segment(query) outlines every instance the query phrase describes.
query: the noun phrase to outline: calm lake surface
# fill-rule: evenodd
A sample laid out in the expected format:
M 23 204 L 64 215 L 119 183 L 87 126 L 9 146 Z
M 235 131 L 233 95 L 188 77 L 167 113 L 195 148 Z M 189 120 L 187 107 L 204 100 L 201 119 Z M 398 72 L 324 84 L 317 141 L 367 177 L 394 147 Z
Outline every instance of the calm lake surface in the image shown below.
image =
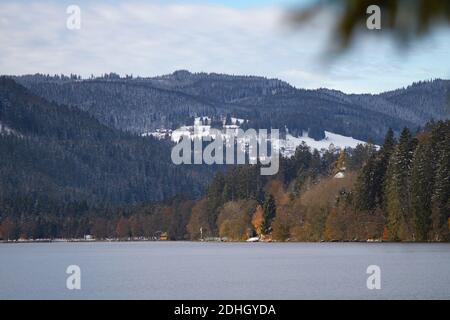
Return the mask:
M 207 243 L 185 242 L 134 242 L 96 243 L 54 243 L 0 244 L 0 299 L 404 299 L 450 299 L 450 244 L 331 243 Z M 78 265 L 81 269 L 81 290 L 67 290 L 66 285 L 66 268 L 70 265 Z M 381 290 L 367 290 L 366 282 L 369 275 L 365 271 L 369 265 L 378 265 L 381 269 Z

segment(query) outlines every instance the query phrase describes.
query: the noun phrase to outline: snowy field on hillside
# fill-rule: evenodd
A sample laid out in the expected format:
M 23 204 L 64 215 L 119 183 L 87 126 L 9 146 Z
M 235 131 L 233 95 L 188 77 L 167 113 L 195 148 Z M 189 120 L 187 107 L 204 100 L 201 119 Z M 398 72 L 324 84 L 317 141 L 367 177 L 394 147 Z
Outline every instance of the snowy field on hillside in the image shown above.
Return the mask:
M 239 125 L 246 120 L 240 119 L 232 118 L 232 125 L 223 125 L 223 127 L 217 134 L 217 129 L 213 129 L 210 125 L 205 125 L 203 121 L 211 121 L 206 117 L 200 117 L 195 119 L 194 125 L 188 126 L 182 126 L 176 130 L 160 129 L 156 131 L 142 134 L 142 136 L 152 136 L 159 139 L 170 138 L 173 142 L 178 142 L 185 136 L 191 139 L 200 139 L 208 137 L 216 139 L 218 133 L 224 141 L 235 137 L 239 129 Z M 364 144 L 367 142 L 356 139 L 331 132 L 325 130 L 325 138 L 321 140 L 315 140 L 309 136 L 305 131 L 301 136 L 297 137 L 287 133 L 285 139 L 281 139 L 273 145 L 280 150 L 282 156 L 289 157 L 294 155 L 296 148 L 302 144 L 306 144 L 312 150 L 316 149 L 320 151 L 329 150 L 337 150 L 345 148 L 354 148 L 359 144 Z
M 325 131 L 325 138 L 321 140 L 315 140 L 311 138 L 305 133 L 301 137 L 296 137 L 288 133 L 285 140 L 281 140 L 280 143 L 281 153 L 286 156 L 292 156 L 294 153 L 296 148 L 303 143 L 304 143 L 313 150 L 313 149 L 322 150 L 338 149 L 347 148 L 355 148 L 359 144 L 365 144 L 366 142 L 327 131 Z

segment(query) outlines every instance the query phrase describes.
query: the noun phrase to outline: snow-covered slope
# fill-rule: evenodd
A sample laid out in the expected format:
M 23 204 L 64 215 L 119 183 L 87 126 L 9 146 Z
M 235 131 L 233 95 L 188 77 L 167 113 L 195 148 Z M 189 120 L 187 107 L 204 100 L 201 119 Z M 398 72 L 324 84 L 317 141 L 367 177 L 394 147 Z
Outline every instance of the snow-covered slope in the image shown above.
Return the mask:
M 318 141 L 310 138 L 306 132 L 301 136 L 297 137 L 287 133 L 285 139 L 281 139 L 276 143 L 274 144 L 280 151 L 283 156 L 290 157 L 294 155 L 296 148 L 302 144 L 306 144 L 312 150 L 316 149 L 319 151 L 329 150 L 334 151 L 344 148 L 354 148 L 359 144 L 365 144 L 366 142 L 349 137 L 333 133 L 334 132 L 325 131 L 325 138 Z M 204 117 L 200 117 L 195 119 L 194 125 L 190 126 L 183 126 L 173 131 L 166 129 L 160 129 L 155 132 L 144 133 L 143 136 L 152 136 L 161 139 L 169 137 L 173 142 L 179 142 L 184 135 L 192 139 L 201 139 L 205 137 L 210 137 L 215 138 L 217 131 L 212 129 L 210 125 L 205 125 L 202 120 L 210 118 Z M 224 140 L 228 140 L 231 136 L 236 134 L 239 127 L 238 123 L 242 123 L 246 120 L 232 118 L 232 121 L 236 124 L 230 125 L 226 125 L 224 124 L 220 134 Z
M 295 152 L 296 148 L 303 143 L 312 149 L 323 150 L 337 149 L 348 148 L 355 148 L 359 144 L 365 144 L 366 142 L 352 138 L 326 131 L 325 132 L 325 138 L 321 140 L 317 141 L 310 137 L 305 133 L 300 137 L 296 137 L 289 134 L 286 135 L 286 139 L 280 141 L 280 145 L 281 153 L 286 156 L 292 156 Z

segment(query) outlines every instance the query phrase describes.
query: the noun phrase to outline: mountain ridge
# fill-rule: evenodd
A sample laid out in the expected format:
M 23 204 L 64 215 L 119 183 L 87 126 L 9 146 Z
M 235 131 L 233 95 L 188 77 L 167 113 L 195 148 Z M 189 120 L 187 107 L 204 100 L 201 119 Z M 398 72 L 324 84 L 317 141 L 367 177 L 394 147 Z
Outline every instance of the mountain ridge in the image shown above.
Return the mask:
M 277 127 L 281 129 L 287 126 L 293 132 L 299 134 L 304 131 L 311 131 L 315 138 L 322 139 L 325 130 L 363 140 L 372 139 L 380 143 L 387 128 L 392 127 L 397 134 L 405 126 L 414 130 L 432 119 L 437 120 L 449 118 L 450 80 L 437 79 L 430 81 L 414 83 L 408 87 L 393 90 L 378 94 L 347 94 L 340 91 L 327 89 L 299 89 L 282 80 L 255 76 L 230 75 L 214 73 L 192 73 L 186 70 L 178 70 L 171 74 L 146 78 L 122 77 L 113 73 L 90 79 L 81 79 L 76 75 L 55 77 L 40 75 L 17 76 L 13 78 L 34 93 L 50 101 L 78 107 L 88 112 L 106 125 L 139 134 L 161 128 L 174 128 L 187 123 L 195 117 L 204 115 L 222 117 L 228 114 L 241 118 L 249 119 L 251 127 L 258 128 Z

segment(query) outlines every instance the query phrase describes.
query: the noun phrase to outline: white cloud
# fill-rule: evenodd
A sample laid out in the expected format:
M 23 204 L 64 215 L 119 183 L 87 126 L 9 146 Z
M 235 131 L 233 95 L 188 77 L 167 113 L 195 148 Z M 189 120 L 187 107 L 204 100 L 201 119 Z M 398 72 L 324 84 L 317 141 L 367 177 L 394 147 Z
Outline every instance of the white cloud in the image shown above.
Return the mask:
M 396 58 L 390 42 L 366 39 L 360 46 L 360 51 L 346 55 L 329 64 L 323 64 L 322 55 L 334 18 L 328 14 L 318 17 L 315 22 L 294 31 L 284 23 L 285 15 L 281 8 L 269 7 L 234 8 L 216 5 L 128 1 L 126 2 L 80 1 L 82 23 L 79 32 L 66 29 L 66 4 L 55 1 L 27 1 L 15 2 L 9 0 L 0 2 L 0 69 L 3 74 L 48 73 L 76 73 L 85 76 L 110 72 L 148 76 L 168 73 L 181 68 L 193 71 L 218 72 L 233 74 L 250 74 L 281 78 L 299 87 L 314 88 L 323 87 L 360 92 L 394 88 L 419 79 L 442 76 L 442 66 L 438 66 L 422 51 L 414 55 L 405 66 L 403 59 Z M 429 51 L 443 59 L 450 46 L 440 42 Z M 379 53 L 373 48 L 382 48 Z

